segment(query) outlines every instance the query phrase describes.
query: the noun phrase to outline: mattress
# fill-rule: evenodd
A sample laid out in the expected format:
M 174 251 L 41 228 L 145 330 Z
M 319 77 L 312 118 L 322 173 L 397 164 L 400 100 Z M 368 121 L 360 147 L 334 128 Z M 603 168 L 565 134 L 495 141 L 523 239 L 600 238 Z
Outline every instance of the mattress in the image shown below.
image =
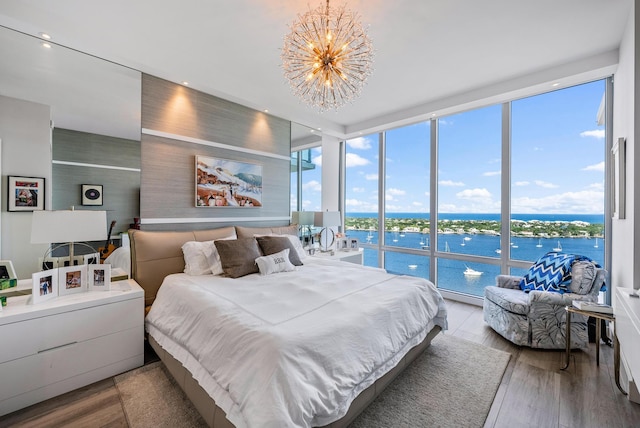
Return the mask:
M 234 279 L 211 275 L 195 276 L 176 274 L 167 276 L 146 319 L 146 330 L 160 345 L 191 372 L 200 385 L 214 400 L 236 427 L 305 427 L 326 425 L 344 416 L 355 397 L 396 365 L 411 348 L 420 343 L 435 325 L 446 330 L 446 309 L 442 298 L 433 284 L 421 278 L 392 275 L 383 270 L 318 258 L 306 258 L 303 265 L 293 271 L 264 276 L 256 274 Z

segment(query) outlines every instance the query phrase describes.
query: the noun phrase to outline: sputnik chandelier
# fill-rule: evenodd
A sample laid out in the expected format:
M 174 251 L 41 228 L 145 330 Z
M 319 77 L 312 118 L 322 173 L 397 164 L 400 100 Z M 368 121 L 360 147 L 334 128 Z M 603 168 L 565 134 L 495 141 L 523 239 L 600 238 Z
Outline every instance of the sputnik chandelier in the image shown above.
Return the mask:
M 357 97 L 361 89 L 372 70 L 373 52 L 371 41 L 359 21 L 356 13 L 347 10 L 345 5 L 330 9 L 328 0 L 325 5 L 298 16 L 298 20 L 291 25 L 291 32 L 285 36 L 282 57 L 284 73 L 290 84 L 295 95 L 301 98 L 306 103 L 323 111 L 330 109 L 336 109 Z

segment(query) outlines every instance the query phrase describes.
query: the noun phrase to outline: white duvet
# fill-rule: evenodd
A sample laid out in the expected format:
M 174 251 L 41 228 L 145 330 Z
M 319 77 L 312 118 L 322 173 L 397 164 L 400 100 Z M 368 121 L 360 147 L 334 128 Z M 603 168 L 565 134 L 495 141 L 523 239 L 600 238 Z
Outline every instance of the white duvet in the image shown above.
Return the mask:
M 420 278 L 392 275 L 381 270 L 348 263 L 307 257 L 296 271 L 262 276 L 255 274 L 236 279 L 210 275 L 201 276 L 171 275 L 166 278 L 146 319 L 147 330 L 159 344 L 187 367 L 236 427 L 305 427 L 326 425 L 344 416 L 356 396 L 389 370 L 436 325 L 446 329 L 446 312 L 443 299 L 432 283 Z

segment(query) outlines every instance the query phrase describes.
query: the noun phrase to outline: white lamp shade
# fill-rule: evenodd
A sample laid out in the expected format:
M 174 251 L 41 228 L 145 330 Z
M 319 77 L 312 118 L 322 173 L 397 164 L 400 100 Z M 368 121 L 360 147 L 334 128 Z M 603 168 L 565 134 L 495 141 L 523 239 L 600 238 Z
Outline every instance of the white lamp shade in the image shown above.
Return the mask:
M 51 243 L 74 242 L 107 240 L 106 211 L 72 210 L 61 210 L 59 211 L 34 211 L 32 219 L 31 239 L 31 243 Z
M 322 228 L 337 226 L 341 226 L 341 217 L 339 211 L 321 211 L 315 212 L 314 219 L 314 223 L 313 223 L 315 227 L 324 227 Z
M 304 226 L 313 225 L 314 223 L 314 211 L 292 211 L 292 223 Z

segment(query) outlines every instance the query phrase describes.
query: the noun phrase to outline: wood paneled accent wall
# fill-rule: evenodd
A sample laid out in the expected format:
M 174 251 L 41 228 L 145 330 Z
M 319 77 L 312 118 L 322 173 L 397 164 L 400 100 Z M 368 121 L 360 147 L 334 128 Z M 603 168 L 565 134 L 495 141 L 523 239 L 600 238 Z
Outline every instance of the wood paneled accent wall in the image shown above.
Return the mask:
M 68 209 L 73 206 L 79 209 L 107 211 L 108 224 L 115 219 L 116 225 L 113 231 L 114 234 L 128 230 L 135 217 L 139 217 L 140 207 L 140 162 L 141 154 L 139 141 L 56 128 L 53 131 L 52 155 L 53 209 L 59 210 Z M 94 184 L 103 186 L 103 206 L 82 206 L 81 184 Z
M 256 225 L 283 225 L 289 223 L 290 209 L 290 149 L 291 127 L 290 122 L 253 109 L 152 76 L 143 74 L 142 81 L 142 138 L 141 210 L 142 228 L 150 230 L 208 228 L 229 224 Z M 256 208 L 212 207 L 195 207 L 195 159 L 197 155 L 261 164 L 262 168 L 262 207 Z

